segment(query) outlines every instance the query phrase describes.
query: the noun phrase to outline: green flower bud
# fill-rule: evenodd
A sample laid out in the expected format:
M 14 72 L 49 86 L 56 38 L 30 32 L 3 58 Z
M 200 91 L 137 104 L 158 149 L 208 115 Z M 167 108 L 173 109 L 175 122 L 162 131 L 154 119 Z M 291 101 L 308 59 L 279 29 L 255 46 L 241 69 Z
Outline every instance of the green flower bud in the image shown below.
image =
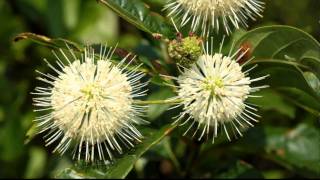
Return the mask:
M 170 58 L 172 58 L 176 63 L 181 65 L 185 67 L 190 67 L 190 65 L 194 63 L 198 59 L 202 52 L 202 50 L 201 46 L 202 42 L 201 38 L 199 38 L 195 36 L 191 36 L 184 38 L 170 41 L 169 44 L 168 49 Z

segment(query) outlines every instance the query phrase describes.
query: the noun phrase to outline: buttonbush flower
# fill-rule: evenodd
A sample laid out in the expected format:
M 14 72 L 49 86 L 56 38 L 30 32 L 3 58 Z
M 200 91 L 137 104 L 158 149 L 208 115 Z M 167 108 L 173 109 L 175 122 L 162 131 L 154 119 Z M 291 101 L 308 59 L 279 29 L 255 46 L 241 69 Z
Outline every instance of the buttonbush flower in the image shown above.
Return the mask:
M 38 108 L 34 111 L 45 111 L 44 115 L 35 118 L 42 133 L 45 131 L 49 133 L 45 136 L 46 146 L 55 143 L 57 147 L 53 150 L 62 154 L 71 147 L 74 147 L 73 154 L 73 158 L 80 159 L 87 161 L 94 161 L 96 156 L 101 160 L 108 160 L 112 159 L 112 152 L 116 151 L 120 153 L 123 151 L 123 145 L 133 147 L 135 142 L 139 142 L 142 136 L 134 125 L 146 122 L 140 118 L 145 110 L 145 106 L 139 106 L 133 103 L 135 97 L 144 96 L 146 91 L 140 91 L 148 83 L 139 83 L 144 74 L 136 71 L 139 66 L 129 71 L 126 70 L 127 66 L 135 58 L 129 58 L 130 55 L 126 56 L 119 64 L 115 65 L 111 62 L 112 55 L 115 49 L 109 48 L 107 53 L 107 48 L 100 48 L 100 55 L 95 55 L 94 50 L 87 47 L 80 60 L 71 49 L 66 53 L 60 49 L 59 55 L 53 52 L 57 59 L 56 63 L 56 67 L 45 60 L 48 65 L 57 75 L 53 75 L 37 71 L 41 76 L 37 78 L 48 85 L 41 87 L 36 87 L 32 94 L 38 96 L 33 99 L 34 105 Z
M 191 31 L 195 32 L 201 30 L 202 35 L 208 35 L 211 31 L 211 29 L 216 29 L 218 32 L 221 25 L 228 35 L 231 31 L 229 24 L 231 24 L 236 28 L 247 27 L 247 20 L 249 19 L 256 20 L 257 15 L 258 16 L 262 17 L 261 13 L 264 8 L 264 3 L 259 0 L 172 0 L 163 8 L 169 10 L 168 16 L 173 17 L 177 17 L 180 21 L 180 25 L 184 26 L 190 22 L 191 24 Z
M 246 102 L 247 98 L 252 97 L 256 97 L 252 93 L 269 86 L 264 85 L 255 87 L 251 83 L 265 79 L 268 75 L 257 78 L 251 79 L 248 74 L 255 66 L 247 70 L 243 70 L 244 64 L 240 65 L 239 62 L 246 52 L 239 50 L 233 55 L 223 55 L 221 52 L 223 42 L 221 44 L 220 51 L 214 54 L 212 48 L 209 53 L 209 47 L 203 49 L 204 52 L 190 68 L 184 68 L 180 76 L 174 79 L 178 82 L 177 91 L 177 96 L 172 99 L 180 100 L 179 106 L 183 106 L 183 111 L 179 114 L 175 123 L 185 120 L 181 125 L 191 122 L 191 124 L 184 134 L 185 136 L 191 128 L 195 128 L 193 135 L 194 136 L 200 131 L 199 138 L 200 141 L 206 133 L 207 138 L 211 133 L 213 142 L 218 133 L 219 128 L 225 133 L 228 139 L 231 140 L 229 133 L 230 129 L 235 137 L 242 136 L 242 131 L 248 127 L 253 126 L 253 122 L 258 122 L 259 115 L 256 113 L 257 109 L 255 105 Z M 250 58 L 246 63 L 251 60 Z

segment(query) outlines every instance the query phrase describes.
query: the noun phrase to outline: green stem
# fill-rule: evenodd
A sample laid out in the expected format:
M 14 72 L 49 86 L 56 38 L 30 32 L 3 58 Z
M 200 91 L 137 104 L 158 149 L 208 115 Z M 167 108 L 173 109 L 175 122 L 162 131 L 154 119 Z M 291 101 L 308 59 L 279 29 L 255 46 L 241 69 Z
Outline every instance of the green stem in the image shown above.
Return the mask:
M 144 101 L 138 100 L 134 101 L 134 104 L 141 105 L 156 104 L 177 104 L 182 102 L 182 100 L 180 99 L 169 99 L 171 100 L 166 99 L 168 100 L 156 100 Z
M 164 146 L 169 156 L 169 157 L 172 161 L 175 167 L 179 174 L 181 174 L 181 167 L 179 162 L 176 156 L 173 151 L 171 146 L 170 141 L 167 137 L 164 141 Z
M 171 64 L 172 63 L 168 54 L 168 47 L 166 46 L 168 46 L 166 42 L 165 43 L 161 43 L 160 48 L 161 46 L 161 50 L 164 56 L 164 59 L 167 64 Z

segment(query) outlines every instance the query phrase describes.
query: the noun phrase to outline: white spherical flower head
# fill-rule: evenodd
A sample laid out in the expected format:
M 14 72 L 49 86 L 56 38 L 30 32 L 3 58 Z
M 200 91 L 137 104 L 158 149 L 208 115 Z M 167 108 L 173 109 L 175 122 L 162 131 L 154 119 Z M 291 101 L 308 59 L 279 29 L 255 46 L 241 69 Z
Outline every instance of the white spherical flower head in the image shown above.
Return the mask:
M 164 7 L 169 10 L 168 16 L 177 17 L 181 20 L 181 27 L 191 22 L 191 28 L 193 32 L 201 29 L 203 35 L 208 35 L 212 29 L 216 29 L 218 31 L 221 24 L 228 35 L 231 32 L 230 23 L 235 27 L 238 28 L 241 26 L 247 27 L 247 22 L 246 22 L 249 18 L 255 20 L 257 15 L 258 16 L 262 17 L 261 13 L 264 7 L 264 3 L 259 0 L 173 0 Z
M 143 96 L 145 92 L 139 92 L 140 89 L 146 85 L 146 83 L 139 83 L 144 74 L 135 71 L 136 67 L 133 71 L 127 71 L 122 67 L 129 56 L 125 58 L 118 65 L 114 65 L 110 60 L 112 52 L 110 48 L 107 58 L 104 55 L 106 51 L 100 54 L 100 58 L 95 57 L 94 52 L 85 51 L 82 60 L 79 60 L 71 50 L 69 55 L 73 56 L 74 61 L 70 62 L 68 56 L 61 50 L 61 54 L 67 62 L 67 65 L 63 64 L 62 59 L 55 53 L 54 53 L 58 59 L 57 63 L 61 70 L 59 70 L 50 64 L 47 64 L 59 75 L 56 77 L 49 74 L 40 73 L 43 75 L 38 78 L 52 86 L 48 87 L 37 87 L 34 94 L 41 96 L 34 98 L 35 106 L 40 107 L 35 111 L 50 111 L 48 114 L 41 116 L 36 119 L 41 130 L 44 131 L 50 130 L 46 138 L 47 146 L 57 141 L 57 146 L 54 151 L 58 151 L 62 154 L 69 148 L 71 144 L 75 144 L 74 157 L 79 159 L 83 156 L 86 161 L 94 161 L 95 156 L 98 156 L 100 160 L 112 159 L 112 151 L 122 152 L 122 145 L 133 146 L 135 141 L 140 141 L 142 136 L 132 124 L 140 124 L 144 121 L 139 117 L 144 110 L 144 107 L 135 105 L 133 102 L 135 97 Z
M 233 58 L 237 55 L 231 56 L 225 56 L 219 52 L 212 55 L 206 53 L 199 57 L 198 61 L 189 68 L 184 70 L 181 75 L 177 78 L 178 84 L 178 96 L 174 98 L 182 101 L 179 105 L 183 105 L 183 111 L 178 117 L 177 122 L 183 119 L 187 119 L 183 124 L 193 120 L 190 126 L 185 133 L 185 134 L 196 124 L 198 124 L 194 133 L 193 136 L 195 136 L 201 126 L 203 129 L 200 133 L 199 141 L 205 134 L 209 135 L 212 129 L 213 139 L 217 136 L 218 128 L 225 132 L 228 139 L 231 140 L 228 130 L 230 127 L 236 138 L 238 133 L 238 135 L 242 136 L 242 130 L 249 126 L 253 126 L 252 121 L 257 121 L 255 117 L 260 117 L 254 112 L 258 110 L 251 104 L 246 103 L 247 97 L 254 97 L 251 93 L 268 86 L 252 87 L 252 82 L 261 80 L 266 78 L 267 76 L 260 77 L 255 79 L 251 79 L 247 75 L 252 68 L 246 71 L 241 70 L 243 66 L 237 62 L 244 56 L 244 53 L 236 59 Z
M 193 94 L 194 98 L 188 98 L 188 100 L 184 102 L 186 109 L 190 115 L 194 117 L 195 120 L 201 123 L 204 119 L 208 119 L 207 123 L 214 124 L 215 120 L 217 120 L 222 123 L 233 121 L 234 118 L 244 110 L 244 101 L 248 96 L 250 92 L 250 79 L 245 76 L 238 64 L 229 57 L 225 57 L 221 54 L 216 54 L 214 55 L 203 55 L 198 59 L 197 64 L 192 66 L 190 70 L 185 71 L 179 78 L 180 90 L 179 88 L 178 95 L 182 97 L 189 97 Z M 207 112 L 202 109 L 207 108 Z

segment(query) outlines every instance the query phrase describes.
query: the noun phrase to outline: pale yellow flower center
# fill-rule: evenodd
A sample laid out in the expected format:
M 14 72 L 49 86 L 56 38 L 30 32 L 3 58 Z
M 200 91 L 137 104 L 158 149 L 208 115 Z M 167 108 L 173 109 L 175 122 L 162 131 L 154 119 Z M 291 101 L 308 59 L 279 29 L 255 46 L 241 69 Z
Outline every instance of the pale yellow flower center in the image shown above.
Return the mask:
M 96 99 L 98 95 L 99 96 L 100 96 L 102 91 L 101 86 L 100 86 L 96 83 L 90 83 L 86 85 L 81 88 L 80 91 L 83 95 L 85 98 L 85 99 L 89 100 Z
M 203 89 L 211 92 L 212 95 L 219 95 L 219 91 L 218 90 L 223 88 L 224 86 L 223 80 L 222 79 L 218 77 L 213 77 L 211 76 L 209 77 L 204 80 L 203 81 Z

